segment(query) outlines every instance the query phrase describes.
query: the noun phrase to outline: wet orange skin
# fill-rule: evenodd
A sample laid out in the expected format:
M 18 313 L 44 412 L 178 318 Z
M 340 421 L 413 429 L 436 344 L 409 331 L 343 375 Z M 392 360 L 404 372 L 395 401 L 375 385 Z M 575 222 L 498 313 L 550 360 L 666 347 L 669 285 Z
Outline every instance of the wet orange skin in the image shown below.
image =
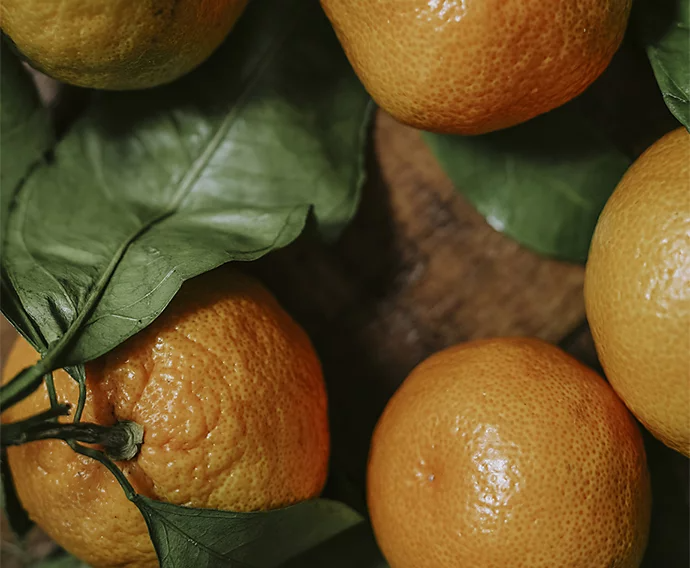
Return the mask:
M 1 0 L 0 5 L 0 26 L 21 52 L 36 68 L 58 80 L 84 87 L 119 90 L 147 88 L 170 82 L 197 67 L 221 44 L 245 8 L 248 0 Z
M 122 420 L 132 420 L 144 427 L 144 442 L 136 459 L 119 464 L 137 492 L 155 499 L 186 506 L 244 511 L 276 508 L 318 496 L 326 480 L 329 450 L 326 392 L 319 361 L 305 333 L 258 282 L 224 267 L 189 281 L 154 323 L 113 351 L 87 365 L 87 401 L 83 420 L 107 425 Z M 119 566 L 141 568 L 159 565 L 142 516 L 126 498 L 116 479 L 100 464 L 77 454 L 61 441 L 49 440 L 8 448 L 8 460 L 19 496 L 32 519 L 62 546 L 94 567 Z M 3 413 L 3 422 L 20 420 L 50 407 L 45 387 Z M 5 382 L 36 359 L 36 353 L 23 339 L 17 342 L 3 369 Z M 76 384 L 63 370 L 53 374 L 60 401 L 76 404 L 79 395 Z
M 629 169 L 604 208 L 594 234 L 587 263 L 585 281 L 585 299 L 587 314 L 599 357 L 609 381 L 636 417 L 658 438 L 670 447 L 690 457 L 690 134 L 682 127 L 665 136 L 649 148 Z
M 381 107 L 402 122 L 421 129 L 455 134 L 480 134 L 518 124 L 561 105 L 578 95 L 602 73 L 622 41 L 631 7 L 630 0 L 320 0 L 355 70 L 370 93 Z
M 368 505 L 377 540 L 392 568 L 452 568 L 474 566 L 485 568 L 639 567 L 646 544 L 650 518 L 650 485 L 642 437 L 633 418 L 605 380 L 557 348 L 535 339 L 497 339 L 471 342 L 442 351 L 418 365 L 391 399 L 374 432 L 368 469 Z

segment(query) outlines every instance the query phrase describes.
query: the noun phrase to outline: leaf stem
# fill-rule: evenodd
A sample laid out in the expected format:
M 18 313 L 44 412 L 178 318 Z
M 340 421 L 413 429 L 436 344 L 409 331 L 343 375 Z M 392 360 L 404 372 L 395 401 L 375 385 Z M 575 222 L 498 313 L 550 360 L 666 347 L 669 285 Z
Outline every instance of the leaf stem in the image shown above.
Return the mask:
M 143 430 L 140 426 L 128 421 L 123 421 L 111 426 L 87 423 L 69 423 L 55 424 L 51 419 L 55 417 L 56 411 L 52 409 L 26 420 L 5 425 L 0 433 L 0 440 L 3 447 L 22 444 L 34 441 L 50 439 L 57 439 L 103 445 L 106 454 L 116 460 L 128 460 L 135 457 L 143 440 Z M 66 414 L 64 406 L 58 415 Z
M 52 372 L 45 374 L 45 381 L 51 406 L 51 408 L 57 408 L 59 404 L 58 401 L 55 386 L 53 374 Z
M 0 437 L 2 440 L 2 447 L 6 445 L 4 442 L 5 438 L 10 439 L 16 438 L 22 430 L 26 430 L 38 425 L 44 424 L 48 421 L 61 416 L 65 416 L 69 414 L 70 405 L 62 404 L 30 417 L 18 422 L 4 424 L 0 430 Z M 17 445 L 15 444 L 6 444 L 9 445 Z
M 0 411 L 4 411 L 7 407 L 11 406 L 27 397 L 39 388 L 44 376 L 54 369 L 49 368 L 52 362 L 48 357 L 46 357 L 30 367 L 25 368 L 7 383 L 0 388 Z
M 65 367 L 65 370 L 78 385 L 79 393 L 76 410 L 73 419 L 73 423 L 80 423 L 85 406 L 86 398 L 86 372 L 83 364 Z
M 137 496 L 136 492 L 122 471 L 102 452 L 98 450 L 84 446 L 74 441 L 70 441 L 69 444 L 72 449 L 79 454 L 84 455 L 99 462 L 109 470 L 116 478 L 129 500 L 134 502 Z
M 77 407 L 75 413 L 73 423 L 79 423 L 81 420 L 85 405 L 86 397 L 86 385 L 84 380 L 78 380 L 79 396 Z

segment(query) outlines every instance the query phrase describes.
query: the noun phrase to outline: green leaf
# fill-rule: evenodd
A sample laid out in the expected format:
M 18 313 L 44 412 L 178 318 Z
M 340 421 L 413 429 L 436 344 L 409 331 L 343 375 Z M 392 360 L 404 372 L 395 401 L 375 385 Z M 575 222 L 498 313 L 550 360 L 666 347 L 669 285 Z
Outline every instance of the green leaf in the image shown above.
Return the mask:
M 638 37 L 645 47 L 655 75 L 667 106 L 680 122 L 690 130 L 690 0 L 638 0 L 633 12 L 634 27 Z
M 370 524 L 362 522 L 348 529 L 297 557 L 285 563 L 281 568 L 370 568 L 389 568 L 376 542 Z
M 351 528 L 366 524 L 360 515 L 341 503 L 322 499 L 304 502 L 290 507 L 266 512 L 238 513 L 204 509 L 194 509 L 158 502 L 137 494 L 133 500 L 144 516 L 158 554 L 162 568 L 210 567 L 217 568 L 271 568 L 280 566 L 289 559 L 293 558 Z
M 296 239 L 312 210 L 323 234 L 335 237 L 355 212 L 363 179 L 363 150 L 372 106 L 369 98 L 352 71 L 327 20 L 316 0 L 264 0 L 252 3 L 225 44 L 202 68 L 170 86 L 141 92 L 101 93 L 93 106 L 56 147 L 54 161 L 36 170 L 22 187 L 9 220 L 4 267 L 22 304 L 53 351 L 63 351 L 56 362 L 61 366 L 87 361 L 103 354 L 149 324 L 161 312 L 185 280 L 231 260 L 253 260 Z
M 585 261 L 593 231 L 602 208 L 631 161 L 605 139 L 571 104 L 513 128 L 475 137 L 464 137 L 424 133 L 425 140 L 458 190 L 472 202 L 493 228 L 505 233 L 524 245 L 542 254 L 572 261 Z
M 53 142 L 53 131 L 48 112 L 43 106 L 31 77 L 13 51 L 0 40 L 0 152 L 2 159 L 0 170 L 0 251 L 4 251 L 3 243 L 9 214 L 13 199 L 22 182 L 35 164 L 40 161 Z M 38 331 L 27 316 L 15 291 L 9 282 L 5 269 L 0 267 L 0 295 L 3 311 L 8 319 L 38 350 L 43 351 L 46 345 Z
M 0 269 L 0 293 L 2 312 L 9 321 L 39 353 L 43 353 L 47 348 L 47 343 L 34 323 L 25 311 L 17 293 L 13 287 L 5 270 L 4 265 Z
M 0 171 L 0 227 L 4 233 L 11 202 L 16 190 L 32 166 L 41 159 L 45 152 L 51 147 L 53 140 L 52 128 L 47 109 L 43 107 L 32 79 L 17 57 L 0 40 L 0 147 L 2 154 L 2 164 Z

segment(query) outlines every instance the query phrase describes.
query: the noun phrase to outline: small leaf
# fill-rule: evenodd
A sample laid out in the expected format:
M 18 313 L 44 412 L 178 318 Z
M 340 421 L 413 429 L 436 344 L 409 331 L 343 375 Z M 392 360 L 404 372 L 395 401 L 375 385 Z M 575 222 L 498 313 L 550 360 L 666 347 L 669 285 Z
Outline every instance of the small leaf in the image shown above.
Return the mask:
M 504 232 L 522 244 L 540 253 L 572 261 L 583 261 L 586 257 L 593 231 L 602 208 L 631 161 L 611 144 L 569 104 L 516 127 L 476 137 L 462 137 L 424 133 L 425 140 L 458 190 L 465 195 L 496 230 Z
M 645 47 L 655 75 L 667 106 L 680 122 L 690 130 L 690 0 L 639 0 L 635 5 L 633 16 L 635 31 Z
M 130 93 L 101 93 L 93 106 L 56 148 L 54 162 L 37 169 L 22 187 L 9 220 L 4 263 L 9 283 L 48 345 L 60 340 L 60 366 L 82 362 L 102 355 L 150 323 L 161 312 L 185 280 L 231 260 L 253 260 L 296 239 L 312 209 L 324 235 L 335 236 L 355 212 L 363 179 L 363 149 L 371 108 L 370 99 L 352 71 L 324 14 L 315 0 L 264 0 L 252 3 L 229 38 L 210 61 L 184 79 L 162 88 Z
M 43 107 L 32 79 L 19 60 L 8 47 L 0 44 L 0 146 L 2 153 L 2 165 L 0 172 L 0 226 L 4 234 L 11 201 L 17 188 L 32 166 L 37 163 L 51 146 L 53 141 L 53 133 L 47 109 Z
M 349 529 L 364 523 L 363 518 L 343 504 L 322 499 L 304 502 L 290 507 L 266 512 L 246 513 L 237 513 L 203 509 L 193 509 L 159 502 L 137 495 L 133 501 L 143 514 L 163 568 L 209 567 L 218 568 L 271 568 L 280 566 L 289 559 L 295 557 Z

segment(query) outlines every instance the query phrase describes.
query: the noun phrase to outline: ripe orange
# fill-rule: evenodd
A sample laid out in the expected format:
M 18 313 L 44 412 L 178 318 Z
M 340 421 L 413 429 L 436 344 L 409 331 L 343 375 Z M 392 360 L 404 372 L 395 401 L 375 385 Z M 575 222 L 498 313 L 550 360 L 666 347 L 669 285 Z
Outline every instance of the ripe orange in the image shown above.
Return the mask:
M 594 233 L 586 269 L 585 292 L 587 314 L 601 363 L 612 386 L 640 421 L 658 438 L 671 447 L 690 457 L 690 134 L 682 127 L 653 144 L 629 169 L 603 210 Z
M 227 269 L 220 269 L 189 281 L 155 323 L 111 352 L 87 365 L 88 396 L 84 420 L 104 424 L 131 419 L 144 427 L 144 442 L 135 460 L 119 463 L 136 490 L 152 498 L 181 505 L 242 511 L 276 508 L 318 496 L 326 480 L 329 448 L 326 395 L 320 365 L 307 336 L 257 281 Z M 63 442 L 50 440 L 9 448 L 9 462 L 20 499 L 32 518 L 61 545 L 93 566 L 153 567 L 158 563 L 143 519 L 110 473 L 102 465 L 76 454 Z M 50 405 L 44 388 L 5 412 L 2 419 L 16 421 L 45 409 Z M 34 351 L 22 340 L 16 344 L 6 364 L 5 380 L 36 359 Z M 56 372 L 55 380 L 60 400 L 77 403 L 77 387 L 64 371 Z
M 246 6 L 248 0 L 159 0 L 155 1 L 125 0 L 3 0 L 0 4 L 0 26 L 21 52 L 35 67 L 56 79 L 79 86 L 115 90 L 145 88 L 169 82 L 198 66 L 220 45 Z
M 606 68 L 623 37 L 631 6 L 631 0 L 452 0 L 320 0 L 355 70 L 372 96 L 382 108 L 404 123 L 423 129 L 456 134 L 479 134 L 515 125 L 562 105 L 583 91 Z
M 642 437 L 632 417 L 606 381 L 559 349 L 539 340 L 514 338 L 476 341 L 450 348 L 427 359 L 414 370 L 391 399 L 379 421 L 372 441 L 368 471 L 368 503 L 376 538 L 392 568 L 456 568 L 460 566 L 491 568 L 617 567 L 630 568 L 639 566 L 646 544 L 650 518 L 650 486 Z

